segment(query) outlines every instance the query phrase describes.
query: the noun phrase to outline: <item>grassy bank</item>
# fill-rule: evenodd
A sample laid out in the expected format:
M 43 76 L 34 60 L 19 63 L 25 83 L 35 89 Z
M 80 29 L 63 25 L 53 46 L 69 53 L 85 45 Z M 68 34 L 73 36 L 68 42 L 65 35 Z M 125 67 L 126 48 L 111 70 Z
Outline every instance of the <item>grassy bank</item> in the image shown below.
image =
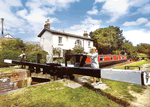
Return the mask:
M 147 60 L 143 60 L 132 64 L 122 65 L 124 66 L 119 66 L 113 69 L 125 69 L 125 66 L 140 66 L 147 63 L 150 63 L 150 60 L 146 61 Z M 129 69 L 139 69 L 136 67 L 132 67 Z
M 5 68 L 0 68 L 0 73 L 6 73 L 11 72 L 15 69 L 11 67 L 3 67 Z
M 143 90 L 146 89 L 146 86 L 139 85 L 135 84 L 128 83 L 115 81 L 110 80 L 102 79 L 103 83 L 104 83 L 108 86 L 110 87 L 105 90 L 104 91 L 104 92 L 109 93 L 113 96 L 118 97 L 116 98 L 122 99 L 127 102 L 134 101 L 136 98 L 129 93 L 130 89 L 131 90 L 137 93 L 141 93 L 142 95 Z
M 138 93 L 142 93 L 145 88 L 146 90 L 146 86 L 137 85 L 133 84 L 120 82 L 103 79 L 102 78 L 103 83 L 110 87 L 104 90 L 95 89 L 90 85 L 91 83 L 90 81 L 85 84 L 85 85 L 75 89 L 73 89 L 63 85 L 62 83 L 56 82 L 52 82 L 31 87 L 27 87 L 26 89 L 22 90 L 6 95 L 0 96 L 0 104 L 3 106 L 14 106 L 18 105 L 19 107 L 22 106 L 48 106 L 54 107 L 58 106 L 67 107 L 96 107 L 102 107 L 100 106 L 106 107 L 110 107 L 108 106 L 115 107 L 120 107 L 124 106 L 120 104 L 119 101 L 115 101 L 108 97 L 107 94 L 111 94 L 109 95 L 118 99 L 116 100 L 120 99 L 126 102 L 134 101 L 136 98 L 129 93 L 130 89 L 131 90 Z M 105 94 L 106 95 L 100 94 L 98 93 L 101 92 Z M 65 81 L 62 82 L 65 83 Z
M 49 83 L 42 85 L 37 86 L 29 87 L 23 90 L 6 95 L 0 96 L 0 104 L 3 106 L 20 106 L 18 107 L 25 106 L 29 107 L 34 106 L 38 106 L 42 107 L 46 106 L 53 107 L 102 107 L 100 106 L 106 107 L 110 107 L 108 106 L 115 107 L 122 107 L 122 105 L 120 105 L 110 100 L 106 97 L 96 93 L 90 89 L 87 89 L 89 88 L 83 86 L 79 88 L 75 89 L 70 88 L 65 86 L 61 83 L 57 82 L 52 82 L 54 83 Z

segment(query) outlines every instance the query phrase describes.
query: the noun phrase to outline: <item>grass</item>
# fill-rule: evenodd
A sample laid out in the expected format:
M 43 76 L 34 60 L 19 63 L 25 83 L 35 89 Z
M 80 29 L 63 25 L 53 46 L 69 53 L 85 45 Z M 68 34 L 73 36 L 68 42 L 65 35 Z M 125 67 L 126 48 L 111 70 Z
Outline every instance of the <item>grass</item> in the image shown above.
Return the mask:
M 102 106 L 107 107 L 111 106 L 112 107 L 123 107 L 117 101 L 117 103 L 111 100 L 105 95 L 98 94 L 95 90 L 90 84 L 91 84 L 91 81 L 87 82 L 87 86 L 81 86 L 80 88 L 74 89 L 67 87 L 62 84 L 63 83 L 67 82 L 65 79 L 62 83 L 56 82 L 52 82 L 42 85 L 35 86 L 31 87 L 27 87 L 26 89 L 12 93 L 11 93 L 7 95 L 0 96 L 0 104 L 3 106 L 17 106 L 15 105 L 22 106 L 46 106 L 57 107 L 55 106 L 70 107 L 68 106 L 74 107 L 78 106 L 79 107 L 83 106 L 84 107 L 93 107 L 97 106 L 100 107 Z M 126 102 L 128 102 L 136 100 L 137 98 L 131 95 L 129 92 L 131 90 L 137 93 L 141 93 L 142 94 L 144 89 L 146 89 L 146 86 L 144 86 L 133 84 L 122 82 L 114 81 L 110 80 L 102 79 L 102 82 L 108 86 L 110 88 L 108 88 L 104 90 L 98 90 L 98 92 L 104 92 L 105 94 L 109 94 L 112 96 L 122 100 Z M 129 65 L 136 66 L 141 66 L 141 65 L 146 63 L 150 63 L 150 61 L 142 61 Z M 75 75 L 79 77 L 82 75 Z M 90 79 L 93 79 L 91 76 Z M 124 65 L 123 68 L 124 70 Z
M 107 107 L 111 106 L 112 107 L 122 107 L 122 105 L 120 105 L 110 100 L 105 96 L 98 94 L 91 90 L 86 87 L 82 86 L 80 88 L 74 89 L 65 86 L 61 83 L 57 82 L 51 82 L 43 85 L 40 85 L 26 88 L 26 89 L 18 91 L 18 92 L 11 93 L 7 95 L 4 95 L 0 96 L 0 104 L 3 106 L 20 106 L 18 107 L 25 106 L 29 107 L 34 106 L 40 107 L 44 106 L 57 107 L 100 107 L 102 106 Z
M 6 73 L 11 72 L 15 69 L 11 67 L 7 67 L 5 68 L 0 68 L 0 73 Z
M 123 65 L 124 66 L 119 66 L 113 69 L 125 69 L 125 66 L 135 66 L 140 66 L 147 63 L 150 63 L 150 60 L 146 61 L 147 60 L 142 60 L 142 61 L 131 64 Z M 133 69 L 131 70 L 135 69 L 135 67 L 131 67 L 130 69 Z M 137 69 L 139 68 L 136 67 L 136 68 Z
M 105 90 L 104 91 L 104 92 L 109 93 L 114 96 L 120 99 L 122 99 L 127 102 L 131 101 L 135 101 L 133 100 L 137 99 L 128 92 L 131 90 L 137 93 L 142 93 L 145 88 L 146 90 L 146 86 L 143 86 L 135 84 L 127 83 L 123 82 L 115 81 L 110 80 L 102 79 L 102 82 L 106 84 L 106 85 L 110 87 Z

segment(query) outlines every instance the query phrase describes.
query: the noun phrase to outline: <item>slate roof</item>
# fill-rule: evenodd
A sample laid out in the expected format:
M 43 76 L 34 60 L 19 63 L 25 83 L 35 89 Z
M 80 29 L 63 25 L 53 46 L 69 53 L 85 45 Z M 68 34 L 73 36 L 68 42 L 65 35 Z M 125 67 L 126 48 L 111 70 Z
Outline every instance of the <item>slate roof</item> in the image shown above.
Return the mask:
M 66 36 L 74 37 L 75 38 L 79 38 L 87 40 L 89 40 L 93 41 L 93 39 L 86 37 L 77 35 L 64 32 L 61 32 L 49 29 L 45 28 L 40 32 L 41 33 L 37 36 L 40 37 L 41 37 L 44 32 L 47 31 L 53 34 L 61 35 Z

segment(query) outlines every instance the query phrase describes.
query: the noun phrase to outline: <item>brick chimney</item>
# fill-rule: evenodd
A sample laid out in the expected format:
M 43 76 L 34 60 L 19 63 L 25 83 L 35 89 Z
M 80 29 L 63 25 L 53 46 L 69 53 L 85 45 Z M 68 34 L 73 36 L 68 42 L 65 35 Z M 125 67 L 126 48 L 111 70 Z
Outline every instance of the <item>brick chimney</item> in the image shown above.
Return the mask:
M 45 23 L 44 28 L 50 29 L 50 25 L 49 20 L 48 18 L 46 22 L 45 20 Z
M 88 37 L 88 35 L 87 31 L 84 31 L 84 32 L 83 36 L 86 37 Z

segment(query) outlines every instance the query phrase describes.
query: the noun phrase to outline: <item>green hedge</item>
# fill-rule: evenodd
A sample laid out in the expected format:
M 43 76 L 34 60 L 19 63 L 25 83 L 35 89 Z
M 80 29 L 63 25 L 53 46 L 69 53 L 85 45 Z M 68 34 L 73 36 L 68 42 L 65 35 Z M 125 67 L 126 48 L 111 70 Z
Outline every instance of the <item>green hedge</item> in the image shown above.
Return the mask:
M 45 64 L 46 62 L 46 57 L 47 53 L 45 51 L 41 50 L 42 51 L 34 51 L 26 54 L 26 61 L 29 62 L 33 62 L 37 63 L 37 54 L 42 54 L 42 58 L 40 62 L 40 63 Z
M 0 67 L 7 67 L 11 65 L 15 65 L 13 64 L 8 64 L 4 63 L 4 59 L 10 59 L 15 60 L 19 60 L 19 57 L 18 57 L 20 53 L 16 51 L 8 50 L 2 50 L 4 51 L 0 51 Z

